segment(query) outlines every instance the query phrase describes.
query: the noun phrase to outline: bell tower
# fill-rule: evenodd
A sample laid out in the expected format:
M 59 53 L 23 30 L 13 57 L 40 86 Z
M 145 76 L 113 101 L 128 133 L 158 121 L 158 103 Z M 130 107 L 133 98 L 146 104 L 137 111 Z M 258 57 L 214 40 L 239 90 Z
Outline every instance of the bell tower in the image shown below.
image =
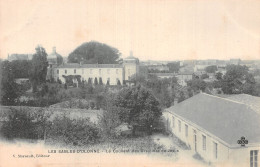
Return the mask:
M 130 51 L 130 55 L 126 58 L 123 60 L 124 74 L 124 80 L 129 81 L 135 78 L 137 74 L 139 71 L 139 59 L 134 57 L 132 51 Z

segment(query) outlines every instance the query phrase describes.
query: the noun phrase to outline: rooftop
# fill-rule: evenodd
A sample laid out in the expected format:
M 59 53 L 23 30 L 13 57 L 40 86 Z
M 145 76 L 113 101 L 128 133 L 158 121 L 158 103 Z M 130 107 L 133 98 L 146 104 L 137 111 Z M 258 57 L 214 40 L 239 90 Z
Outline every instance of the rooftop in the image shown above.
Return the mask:
M 246 94 L 239 94 L 235 95 L 227 97 L 227 99 L 239 102 L 249 106 L 255 111 L 259 113 L 260 115 L 260 97 L 258 97 Z
M 66 63 L 68 64 L 63 64 L 58 67 L 59 68 L 122 68 L 122 65 L 120 64 L 83 64 L 81 65 L 77 63 Z
M 165 109 L 171 113 L 174 113 L 187 120 L 193 123 L 212 134 L 219 138 L 231 146 L 237 146 L 237 141 L 243 136 L 247 139 L 249 143 L 260 143 L 260 114 L 256 110 L 249 106 L 244 103 L 238 102 L 227 98 L 223 98 L 206 94 L 204 93 L 200 93 L 178 104 L 167 109 Z M 258 107 L 260 104 L 258 102 Z

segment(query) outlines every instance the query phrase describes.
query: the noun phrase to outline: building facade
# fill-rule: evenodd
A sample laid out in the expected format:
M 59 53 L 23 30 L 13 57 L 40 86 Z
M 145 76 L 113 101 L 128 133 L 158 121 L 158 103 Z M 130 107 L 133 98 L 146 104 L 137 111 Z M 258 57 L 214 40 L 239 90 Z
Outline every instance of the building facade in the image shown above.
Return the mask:
M 49 80 L 58 80 L 54 77 L 56 76 L 55 73 L 55 69 L 60 65 L 63 63 L 63 57 L 59 54 L 56 52 L 56 47 L 53 47 L 52 53 L 47 56 L 48 66 L 47 70 L 47 74 L 46 79 Z
M 131 55 L 130 56 L 124 59 L 122 64 L 88 64 L 68 63 L 66 64 L 64 63 L 58 66 L 54 66 L 53 64 L 49 71 L 53 71 L 54 72 L 50 73 L 51 77 L 56 81 L 60 80 L 62 83 L 66 83 L 66 77 L 71 76 L 79 77 L 81 81 L 87 82 L 92 81 L 90 82 L 94 83 L 96 79 L 98 83 L 102 82 L 104 84 L 115 85 L 119 84 L 123 84 L 125 80 L 125 82 L 132 80 L 138 74 L 139 70 L 139 60 Z M 75 80 L 75 82 L 79 82 L 77 81 Z
M 166 126 L 167 130 L 176 136 L 190 147 L 193 152 L 200 155 L 206 162 L 222 165 L 229 165 L 233 166 L 237 165 L 242 166 L 255 167 L 259 166 L 258 158 L 260 158 L 259 154 L 260 144 L 260 114 L 254 111 L 254 109 L 244 104 L 227 99 L 201 93 L 165 110 L 163 114 L 166 121 Z M 244 141 L 247 141 L 244 146 L 240 144 Z

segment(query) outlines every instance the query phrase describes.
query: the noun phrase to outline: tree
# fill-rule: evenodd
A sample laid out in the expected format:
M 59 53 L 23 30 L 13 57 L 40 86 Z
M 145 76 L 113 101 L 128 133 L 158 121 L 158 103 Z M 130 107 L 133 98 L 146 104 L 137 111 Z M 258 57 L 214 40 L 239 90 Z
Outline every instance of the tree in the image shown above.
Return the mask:
M 121 84 L 120 80 L 117 80 L 117 85 L 120 86 Z
M 201 79 L 204 79 L 209 78 L 209 75 L 205 74 L 202 74 L 201 77 Z
M 92 81 L 91 78 L 88 78 L 88 85 L 92 85 Z
M 185 100 L 185 96 L 183 91 L 181 91 L 178 99 L 178 103 L 179 103 Z
M 123 81 L 123 85 L 126 85 L 126 81 L 124 79 Z
M 75 49 L 68 57 L 68 62 L 71 63 L 79 63 L 82 61 L 87 64 L 116 64 L 120 62 L 119 58 L 121 54 L 117 49 L 103 43 L 102 43 L 91 41 L 92 42 L 88 42 L 84 43 Z
M 115 102 L 115 106 L 120 107 L 121 107 L 128 110 L 129 112 L 125 113 L 123 118 L 120 118 L 125 121 L 129 124 L 133 126 L 133 136 L 135 133 L 136 127 L 140 126 L 145 128 L 150 135 L 152 131 L 152 127 L 156 126 L 156 124 L 159 120 L 162 113 L 160 109 L 158 100 L 154 97 L 152 93 L 143 87 L 139 85 L 131 88 L 126 88 L 121 91 L 116 98 Z
M 108 79 L 106 85 L 109 86 L 110 84 L 109 80 Z
M 47 121 L 50 116 L 51 115 L 47 113 L 41 108 L 32 110 L 28 108 L 20 108 L 19 110 L 15 108 L 10 108 L 8 112 L 7 113 L 8 121 L 4 121 L 3 124 L 1 128 L 1 132 L 3 132 L 4 137 L 6 137 L 10 139 L 17 138 L 36 139 L 45 138 L 45 127 L 49 125 L 49 121 Z
M 206 72 L 209 73 L 214 73 L 218 70 L 216 65 L 211 65 L 213 66 L 207 66 L 205 69 Z
M 94 85 L 98 85 L 98 81 L 96 77 L 95 76 Z
M 122 122 L 120 118 L 120 114 L 121 115 L 127 112 L 124 108 L 114 106 L 108 103 L 107 106 L 106 110 L 103 113 L 99 118 L 98 124 L 100 128 L 101 133 L 101 137 L 106 140 L 109 139 L 114 138 L 117 136 L 116 133 L 115 128 L 119 126 Z
M 217 72 L 215 76 L 217 80 L 222 80 L 222 77 L 224 75 L 220 72 L 218 72 L 218 74 Z
M 32 61 L 24 60 L 15 60 L 11 62 L 10 61 L 14 77 L 15 78 L 29 78 L 30 68 L 31 70 Z
M 4 61 L 2 62 L 1 63 L 1 74 L 2 72 L 1 79 L 1 101 L 3 105 L 14 105 L 15 101 L 19 96 L 18 83 L 17 85 L 14 79 L 13 70 L 10 62 L 8 61 Z
M 102 104 L 104 100 L 104 97 L 102 95 L 98 95 L 95 97 L 95 102 L 97 110 L 98 109 L 102 108 Z
M 99 85 L 103 85 L 103 82 L 101 76 L 99 79 Z
M 199 92 L 201 89 L 201 91 L 205 91 L 206 86 L 207 86 L 206 82 L 201 79 L 193 78 L 192 80 L 188 81 L 187 82 L 188 87 L 189 87 L 195 92 Z
M 230 65 L 228 66 L 227 67 L 227 71 L 223 78 L 221 82 L 221 86 L 222 90 L 225 94 L 229 94 L 246 93 L 253 94 L 253 89 L 255 84 L 255 80 L 253 76 L 253 75 L 248 73 L 248 67 L 239 65 Z
M 44 48 L 40 46 L 39 45 L 36 49 L 36 53 L 33 56 L 32 63 L 32 67 L 30 73 L 30 78 L 33 88 L 33 92 L 35 92 L 37 91 L 37 87 L 41 85 L 41 84 L 46 82 L 47 69 L 48 65 L 47 58 L 47 53 L 46 53 Z

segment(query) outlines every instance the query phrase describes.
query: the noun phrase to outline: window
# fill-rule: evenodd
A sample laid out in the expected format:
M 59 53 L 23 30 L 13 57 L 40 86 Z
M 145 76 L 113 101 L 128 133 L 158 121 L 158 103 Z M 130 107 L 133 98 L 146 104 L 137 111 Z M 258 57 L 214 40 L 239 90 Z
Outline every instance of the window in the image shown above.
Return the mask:
M 179 132 L 181 132 L 181 121 L 179 119 L 178 124 L 179 128 Z
M 194 138 L 194 150 L 197 151 L 197 139 L 196 130 L 193 130 Z
M 185 136 L 188 137 L 188 126 L 189 125 L 185 124 Z
M 217 152 L 218 151 L 217 146 L 218 146 L 217 143 L 213 142 L 214 147 L 213 151 L 214 149 L 214 156 L 217 160 L 218 155 Z
M 116 74 L 118 74 L 118 69 L 116 69 Z
M 109 74 L 110 73 L 110 69 L 107 69 L 107 74 Z
M 202 145 L 202 149 L 205 150 L 206 150 L 206 136 L 202 135 L 203 144 Z
M 101 75 L 101 69 L 99 69 L 99 75 Z
M 57 70 L 57 74 L 59 74 L 59 70 Z
M 258 154 L 259 150 L 251 150 L 250 153 L 250 167 L 258 167 Z
M 172 125 L 174 129 L 175 127 L 175 117 L 172 117 Z
M 67 74 L 67 70 L 65 70 L 65 74 Z
M 76 69 L 74 69 L 74 75 L 76 73 Z

